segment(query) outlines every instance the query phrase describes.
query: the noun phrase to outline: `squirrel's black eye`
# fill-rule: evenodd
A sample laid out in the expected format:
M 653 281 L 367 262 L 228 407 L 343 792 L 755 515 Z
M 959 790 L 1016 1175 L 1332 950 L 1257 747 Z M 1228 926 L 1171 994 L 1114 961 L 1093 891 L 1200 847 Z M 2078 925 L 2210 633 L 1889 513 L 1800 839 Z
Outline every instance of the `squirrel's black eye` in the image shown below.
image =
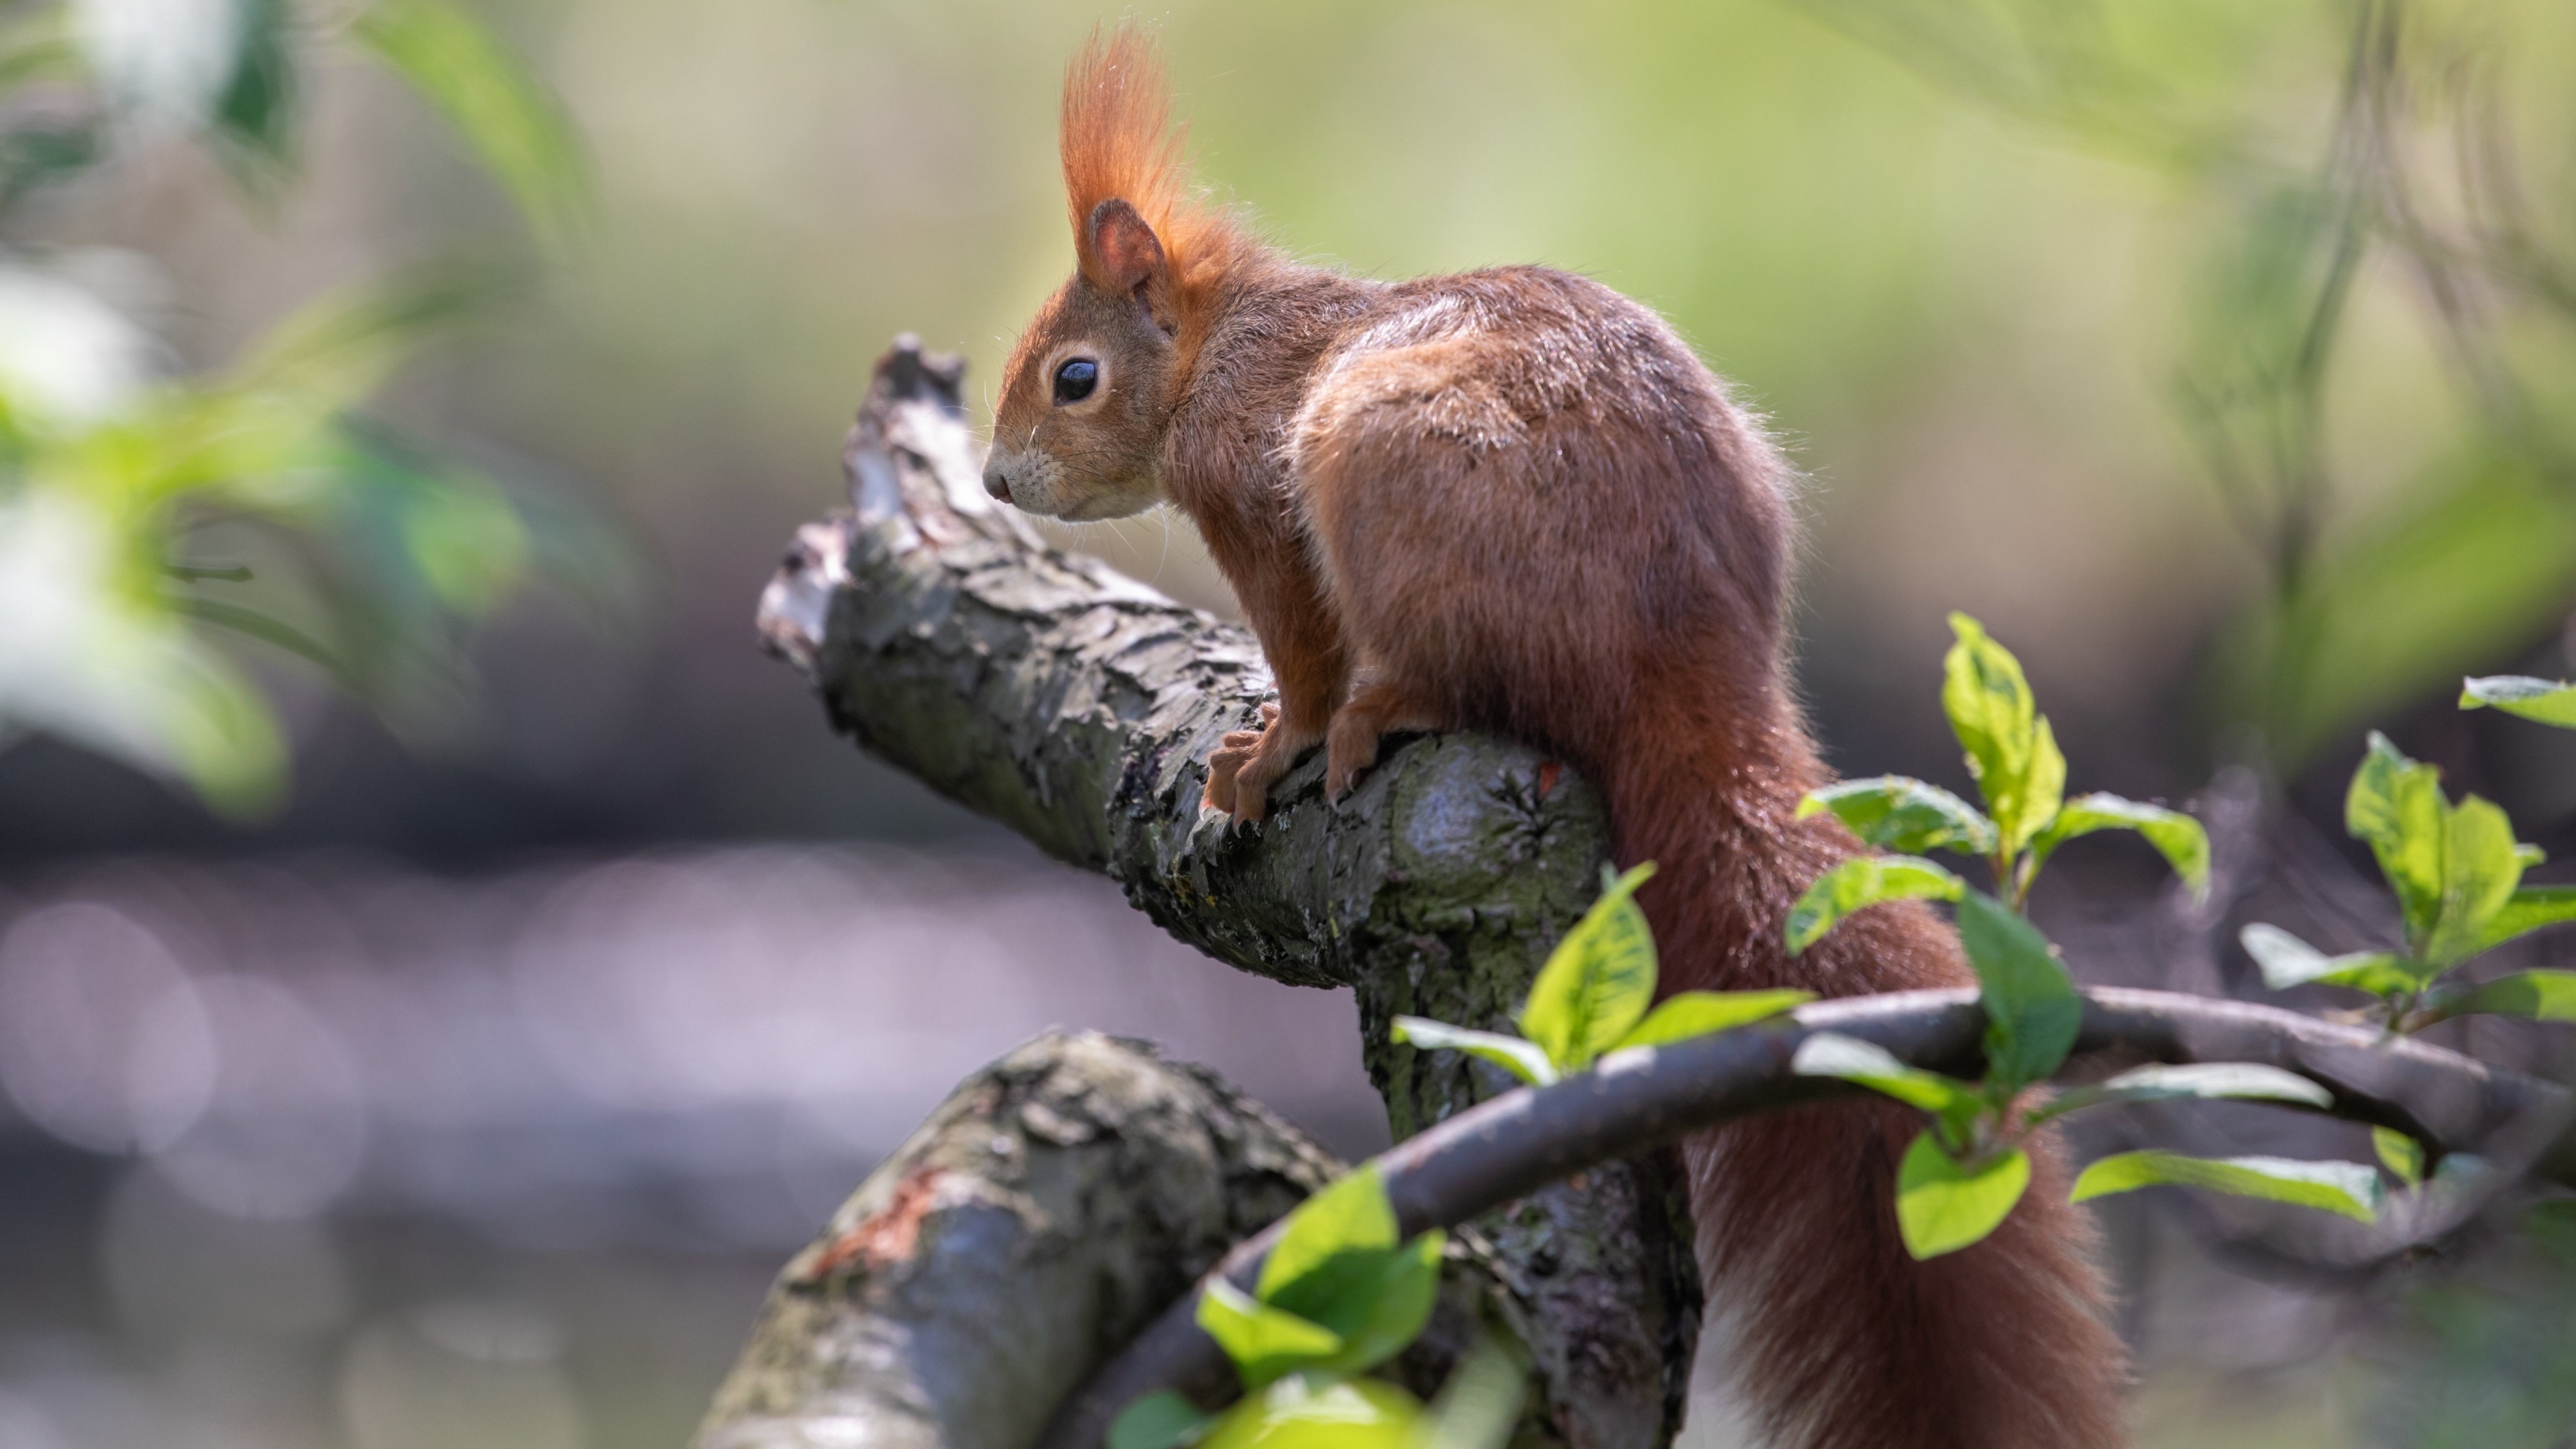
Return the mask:
M 1098 364 L 1091 359 L 1075 358 L 1062 363 L 1055 372 L 1053 384 L 1053 401 L 1059 405 L 1078 402 L 1092 395 L 1098 380 Z

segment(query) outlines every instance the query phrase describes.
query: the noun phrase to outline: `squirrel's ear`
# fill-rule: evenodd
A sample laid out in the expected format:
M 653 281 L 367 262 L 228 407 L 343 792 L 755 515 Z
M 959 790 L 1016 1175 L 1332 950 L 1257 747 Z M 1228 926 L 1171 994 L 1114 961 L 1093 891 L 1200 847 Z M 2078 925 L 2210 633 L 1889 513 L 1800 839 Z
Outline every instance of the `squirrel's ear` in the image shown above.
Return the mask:
M 1090 248 L 1098 263 L 1099 281 L 1122 293 L 1134 293 L 1166 272 L 1166 256 L 1158 236 L 1137 210 L 1124 199 L 1114 197 L 1102 200 L 1089 217 Z

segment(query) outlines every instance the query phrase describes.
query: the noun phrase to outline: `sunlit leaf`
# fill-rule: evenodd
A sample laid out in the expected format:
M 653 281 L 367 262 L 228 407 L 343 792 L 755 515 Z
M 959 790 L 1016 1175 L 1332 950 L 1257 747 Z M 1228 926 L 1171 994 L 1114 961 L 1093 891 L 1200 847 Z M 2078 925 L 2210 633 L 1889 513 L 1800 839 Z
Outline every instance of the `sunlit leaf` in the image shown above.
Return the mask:
M 1360 1250 L 1392 1250 L 1399 1242 L 1398 1225 L 1376 1168 L 1364 1165 L 1310 1196 L 1291 1214 L 1280 1237 L 1266 1259 L 1256 1287 L 1256 1296 L 1265 1302 L 1277 1301 L 1278 1294 L 1345 1254 Z
M 2529 720 L 2564 728 L 2576 728 L 2576 685 L 2518 675 L 2466 679 L 2458 707 L 2465 709 L 2493 707 Z
M 1784 928 L 1788 953 L 1797 955 L 1820 940 L 1847 916 L 1870 905 L 1905 899 L 1958 900 L 1965 887 L 1961 879 L 1941 866 L 1919 857 L 1868 855 L 1846 859 L 1813 882 L 1790 911 Z
M 1258 1388 L 1300 1368 L 1329 1358 L 1344 1345 L 1339 1334 L 1288 1311 L 1262 1303 L 1220 1279 L 1211 1279 L 1200 1296 L 1195 1322 L 1231 1357 L 1246 1385 Z
M 2384 1168 L 2403 1185 L 2412 1186 L 2421 1182 L 2423 1177 L 2424 1153 L 2422 1145 L 2407 1134 L 2384 1127 L 2373 1127 L 2372 1137 L 2376 1153 Z
M 2446 1014 L 2492 1014 L 2555 1022 L 2576 1022 L 2576 971 L 2536 970 L 2507 975 L 2474 987 L 2459 1002 L 2446 1006 Z
M 1217 1419 L 1178 1393 L 1166 1390 L 1143 1396 L 1128 1405 L 1114 1420 L 1107 1434 L 1107 1449 L 1180 1449 L 1204 1436 Z
M 527 531 L 511 501 L 491 479 L 451 469 L 431 488 L 418 491 L 402 515 L 402 543 L 416 569 L 448 610 L 472 618 L 490 612 L 517 586 L 525 573 L 530 544 Z
M 1254 1295 L 1259 1301 L 1331 1331 L 1335 1346 L 1295 1366 L 1339 1373 L 1360 1372 L 1402 1350 L 1420 1330 L 1437 1295 L 1440 1254 L 1446 1237 L 1435 1230 L 1398 1247 L 1398 1226 L 1375 1168 L 1364 1165 L 1310 1198 L 1294 1212 L 1264 1264 Z
M 43 730 L 157 774 L 185 780 L 214 808 L 237 817 L 256 816 L 273 806 L 285 788 L 286 742 L 264 698 L 242 672 L 196 637 L 181 615 L 154 596 L 120 586 L 114 522 L 87 496 L 52 487 L 28 487 L 0 496 L 0 616 L 12 626 L 0 630 L 0 730 Z
M 1281 1294 L 1280 1303 L 1292 1311 L 1310 1311 L 1344 1338 L 1343 1346 L 1316 1366 L 1318 1372 L 1353 1374 L 1364 1372 L 1402 1352 L 1422 1331 L 1437 1300 L 1445 1234 L 1435 1229 L 1418 1235 L 1412 1242 L 1382 1255 L 1369 1282 L 1336 1285 L 1330 1298 L 1317 1294 L 1315 1302 L 1301 1309 L 1299 1300 L 1324 1280 L 1313 1276 Z
M 1277 1380 L 1227 1410 L 1200 1443 L 1202 1449 L 1419 1449 L 1424 1428 L 1421 1405 L 1401 1388 L 1372 1379 L 1337 1381 L 1292 1376 Z
M 1971 1165 L 1959 1162 L 1927 1131 L 1916 1137 L 1903 1158 L 1898 1177 L 1896 1207 L 1901 1236 L 1910 1254 L 1919 1261 L 1946 1254 L 1980 1242 L 2003 1223 L 2028 1186 L 2033 1166 L 2026 1152 L 2017 1148 Z
M 2199 822 L 2187 814 L 2097 791 L 2067 803 L 2031 845 L 2034 855 L 2043 862 L 2065 841 L 2104 829 L 2133 830 L 2147 839 L 2167 860 L 2199 900 L 2206 898 L 2209 886 L 2210 856 L 2207 835 Z
M 2462 800 L 2445 818 L 2441 902 L 2437 919 L 2422 952 L 2427 961 L 2438 968 L 2453 965 L 2482 949 L 2488 927 L 2513 896 L 2525 863 L 2506 813 L 2492 803 L 2473 795 Z
M 358 18 L 353 34 L 432 103 L 467 141 L 486 168 L 504 185 L 539 236 L 558 244 L 569 238 L 587 205 L 588 169 L 572 123 L 551 91 L 467 10 L 449 0 L 375 0 Z
M 1602 894 L 1557 944 L 1533 984 L 1518 1021 L 1523 1036 L 1541 1046 L 1561 1074 L 1582 1070 L 1602 1052 L 1610 1049 L 1644 1017 L 1654 996 L 1658 968 L 1651 929 L 1632 896 L 1656 868 L 1648 861 L 1607 883 Z
M 1964 613 L 1949 616 L 1957 640 L 1945 657 L 1943 705 L 1985 799 L 1986 811 L 1999 832 L 2004 850 L 2019 851 L 2059 812 L 2066 767 L 2047 721 L 2037 715 L 2034 699 L 2017 659 Z
M 2274 1101 L 2323 1108 L 2332 1106 L 2332 1093 L 2315 1082 L 2282 1069 L 2256 1063 L 2199 1063 L 2174 1065 L 2150 1065 L 2122 1072 L 2097 1084 L 2071 1089 L 2029 1115 L 2034 1123 L 2092 1107 L 2178 1099 L 2222 1099 Z
M 2311 983 L 2342 986 L 2379 995 L 2413 989 L 2422 980 L 2422 970 L 2401 956 L 2385 952 L 2356 952 L 2330 957 L 2282 929 L 2257 922 L 2242 929 L 2240 942 L 2257 964 L 2269 989 L 2284 990 Z
M 1546 1086 L 1560 1078 L 1543 1047 L 1519 1037 L 1464 1028 L 1420 1017 L 1398 1016 L 1393 1021 L 1391 1039 L 1423 1049 L 1454 1049 L 1502 1067 L 1530 1086 Z
M 2079 1176 L 2070 1198 L 2076 1202 L 2156 1186 L 2186 1186 L 2308 1207 L 2367 1222 L 2375 1221 L 2384 1192 L 2376 1170 L 2362 1164 L 2260 1157 L 2203 1159 L 2153 1149 L 2112 1155 L 2093 1163 Z
M 1999 840 L 1995 825 L 1974 807 L 1947 790 L 1920 780 L 1893 775 L 1841 782 L 1814 790 L 1802 798 L 1794 815 L 1800 820 L 1828 809 L 1867 846 L 1900 854 L 1917 855 L 1936 849 L 1949 849 L 1980 856 L 1992 854 Z
M 1616 1044 L 1620 1048 L 1664 1044 L 1764 1021 L 1815 999 L 1814 993 L 1792 990 L 1721 992 L 1699 991 L 1679 993 L 1656 1006 L 1640 1024 Z
M 2065 1059 L 2080 1031 L 2083 1003 L 2070 977 L 2045 938 L 2028 922 L 1983 893 L 1971 891 L 1961 898 L 1958 917 L 1960 939 L 1981 984 L 1981 998 L 1987 1013 L 1986 1051 L 1991 1077 L 2012 1087 L 2047 1079 Z
M 2447 810 L 2438 782 L 2438 772 L 2403 755 L 2384 735 L 2374 731 L 2346 794 L 2347 831 L 2370 846 L 2402 908 L 2410 944 L 2420 948 L 2440 917 L 2443 888 L 2442 856 Z
M 1822 1031 L 1802 1040 L 1791 1061 L 1793 1074 L 1840 1079 L 1863 1085 L 1939 1118 L 1957 1136 L 1985 1110 L 1985 1098 L 1978 1086 L 1905 1064 L 1883 1048 L 1864 1040 Z
M 2540 928 L 2576 920 L 2576 886 L 2556 885 L 2518 888 L 2486 923 L 2475 944 L 2473 951 L 2487 950 Z

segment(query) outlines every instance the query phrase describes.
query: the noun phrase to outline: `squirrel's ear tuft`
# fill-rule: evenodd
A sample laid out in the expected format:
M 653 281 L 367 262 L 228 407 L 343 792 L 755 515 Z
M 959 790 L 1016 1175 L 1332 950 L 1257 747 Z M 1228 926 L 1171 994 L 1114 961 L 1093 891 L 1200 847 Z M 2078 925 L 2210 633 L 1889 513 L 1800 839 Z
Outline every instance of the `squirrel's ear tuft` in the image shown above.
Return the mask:
M 1088 218 L 1088 229 L 1092 255 L 1098 259 L 1101 283 L 1122 294 L 1132 293 L 1164 273 L 1168 263 L 1160 240 L 1141 214 L 1124 199 L 1114 197 L 1101 201 Z

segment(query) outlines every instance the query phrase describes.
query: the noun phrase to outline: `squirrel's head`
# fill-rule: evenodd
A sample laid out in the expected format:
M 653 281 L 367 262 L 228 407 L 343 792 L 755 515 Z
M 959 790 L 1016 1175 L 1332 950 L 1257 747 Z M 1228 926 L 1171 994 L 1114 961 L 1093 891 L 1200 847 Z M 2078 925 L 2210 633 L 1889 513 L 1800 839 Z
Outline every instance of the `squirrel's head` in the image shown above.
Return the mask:
M 1176 401 L 1177 324 L 1169 259 L 1152 227 L 1128 201 L 1114 197 L 1098 202 L 1085 229 L 1084 266 L 1046 303 L 1018 341 L 1005 367 L 984 478 L 987 490 L 1029 512 L 1072 520 L 1116 518 L 1138 513 L 1162 499 L 1159 458 Z
M 1006 362 L 984 478 L 989 493 L 1032 512 L 1074 521 L 1130 516 L 1160 501 L 1162 450 L 1218 281 L 1243 244 L 1229 217 L 1187 199 L 1179 139 L 1168 129 L 1168 94 L 1151 41 L 1129 24 L 1104 37 L 1097 32 L 1068 71 L 1062 111 L 1061 149 L 1078 262 L 1075 273 L 1041 309 Z

